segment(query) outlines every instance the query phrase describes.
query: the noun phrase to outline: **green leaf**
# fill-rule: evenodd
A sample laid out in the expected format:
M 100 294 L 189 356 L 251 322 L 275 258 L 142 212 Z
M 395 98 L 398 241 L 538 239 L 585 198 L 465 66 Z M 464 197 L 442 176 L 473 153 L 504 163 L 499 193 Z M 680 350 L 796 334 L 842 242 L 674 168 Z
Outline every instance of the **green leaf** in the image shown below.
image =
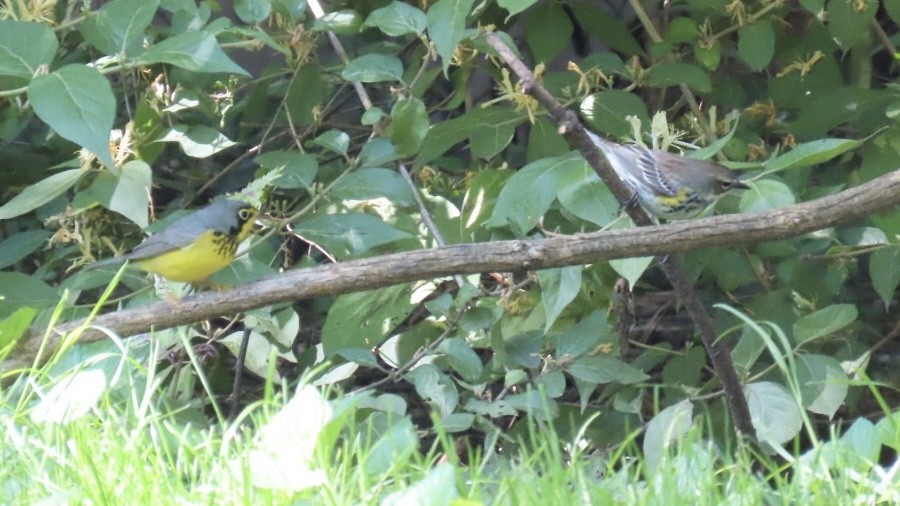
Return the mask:
M 437 407 L 442 416 L 449 416 L 458 406 L 459 394 L 452 379 L 432 364 L 420 364 L 407 375 L 412 380 L 418 394 L 427 401 Z
M 207 32 L 199 30 L 177 35 L 166 39 L 151 47 L 142 55 L 138 57 L 138 63 L 145 65 L 160 63 L 167 63 L 191 71 L 209 73 L 231 73 L 249 77 L 251 75 L 243 69 L 226 55 L 213 35 Z
M 871 24 L 878 9 L 879 2 L 869 1 L 858 2 L 846 0 L 834 0 L 827 3 L 828 29 L 842 48 L 848 49 L 861 44 L 867 43 L 872 40 Z
M 751 24 L 741 27 L 739 31 L 738 54 L 751 69 L 755 71 L 759 71 L 769 65 L 775 53 L 775 32 L 770 21 L 763 19 Z
M 403 66 L 401 60 L 397 57 L 378 54 L 368 54 L 357 58 L 347 64 L 341 74 L 342 78 L 348 81 L 371 83 L 391 81 L 400 81 L 403 73 Z
M 314 143 L 338 154 L 346 155 L 349 148 L 350 138 L 348 134 L 342 131 L 336 130 L 330 130 L 314 138 Z
M 315 20 L 313 24 L 313 28 L 319 30 L 330 31 L 340 35 L 354 35 L 358 33 L 362 25 L 362 18 L 359 12 L 349 9 L 340 10 L 326 13 L 323 17 Z
M 312 156 L 294 151 L 286 151 L 278 150 L 265 153 L 255 158 L 256 163 L 267 169 L 280 172 L 279 176 L 271 182 L 274 186 L 284 189 L 309 189 L 319 169 L 318 160 Z
M 791 439 L 798 434 L 802 426 L 802 414 L 795 400 L 784 386 L 771 382 L 759 382 L 747 385 L 744 389 L 750 411 L 752 423 L 756 431 L 757 437 L 761 442 L 779 445 Z
M 307 126 L 317 124 L 319 120 L 314 116 L 313 111 L 319 108 L 327 90 L 327 86 L 323 79 L 321 71 L 317 65 L 311 64 L 302 65 L 296 73 L 296 77 L 292 81 L 287 93 L 286 104 L 292 120 L 298 124 Z
M 478 355 L 465 340 L 458 338 L 450 338 L 440 343 L 436 351 L 444 355 L 449 362 L 451 367 L 463 377 L 466 381 L 475 382 L 481 377 L 483 365 Z
M 523 11 L 538 2 L 535 0 L 498 0 L 498 5 L 510 12 L 506 19 L 507 21 L 516 14 Z
M 4 19 L 0 19 L 0 76 L 10 76 L 24 79 L 22 86 L 34 76 L 40 66 L 50 64 L 55 56 L 58 49 L 58 41 L 52 29 L 42 24 Z
M 272 0 L 235 0 L 234 5 L 235 14 L 245 23 L 254 24 L 264 21 L 270 15 L 272 8 Z
M 586 31 L 607 45 L 612 49 L 628 56 L 642 55 L 644 52 L 640 44 L 632 34 L 630 28 L 625 21 L 618 19 L 600 8 L 590 0 L 581 0 L 568 3 L 573 12 L 574 17 Z
M 6 318 L 13 314 L 18 308 L 27 307 L 41 309 L 53 307 L 59 303 L 61 294 L 36 277 L 16 272 L 0 272 L 0 318 Z
M 35 308 L 29 307 L 20 307 L 14 311 L 7 317 L 0 320 L 0 351 L 4 350 L 14 342 L 25 334 L 34 318 L 38 312 Z
M 430 122 L 427 110 L 423 102 L 416 98 L 400 99 L 392 109 L 391 114 L 390 137 L 398 153 L 402 156 L 411 156 L 418 152 L 427 133 Z
M 800 168 L 823 163 L 854 149 L 861 145 L 862 141 L 834 138 L 827 138 L 801 144 L 795 147 L 790 151 L 769 161 L 765 165 L 765 172 L 770 173 L 793 168 Z
M 361 149 L 359 155 L 359 161 L 360 167 L 373 167 L 387 164 L 396 160 L 400 157 L 390 140 L 382 137 L 376 137 L 370 139 Z
M 648 85 L 660 88 L 665 88 L 684 84 L 698 92 L 705 93 L 712 91 L 712 85 L 708 73 L 701 68 L 695 65 L 687 63 L 664 63 L 655 66 L 650 69 L 647 80 Z
M 342 350 L 353 349 L 369 349 L 382 343 L 395 328 L 404 320 L 415 305 L 411 301 L 413 285 L 403 284 L 370 291 L 353 293 L 339 296 L 331 306 L 322 329 L 322 344 L 325 355 L 329 357 Z
M 582 265 L 537 271 L 541 289 L 541 295 L 546 315 L 545 332 L 549 331 L 553 324 L 564 309 L 577 295 L 581 288 L 582 282 Z
M 739 205 L 740 212 L 753 212 L 770 210 L 793 205 L 796 201 L 795 197 L 790 188 L 782 182 L 769 179 L 754 182 L 751 189 L 743 192 Z
M 525 26 L 526 41 L 530 51 L 537 63 L 550 63 L 570 42 L 573 31 L 572 21 L 559 4 L 551 3 L 542 4 L 529 11 L 526 17 Z
M 585 160 L 576 153 L 569 153 L 561 157 L 541 159 L 518 170 L 504 184 L 490 218 L 484 226 L 495 228 L 511 226 L 517 234 L 524 235 L 536 225 L 555 199 L 559 182 L 567 173 L 572 171 L 584 173 Z
M 631 287 L 635 286 L 640 278 L 652 262 L 654 257 L 650 256 L 644 257 L 634 257 L 610 260 L 609 265 L 617 274 L 626 279 Z M 634 228 L 634 225 L 631 219 L 627 218 L 615 222 L 610 229 L 615 230 Z
M 695 59 L 705 68 L 709 70 L 715 70 L 718 68 L 721 61 L 721 44 L 717 39 L 711 46 L 707 47 L 703 45 L 698 41 L 693 47 Z
M 570 184 L 568 176 L 562 178 L 557 194 L 559 201 L 563 208 L 580 218 L 602 227 L 607 225 L 617 216 L 620 205 L 607 186 L 591 171 L 592 177 L 583 178 Z
M 145 30 L 151 23 L 158 7 L 159 0 L 114 0 L 105 4 L 94 14 L 87 17 L 81 27 L 81 32 L 86 41 L 105 54 L 110 56 L 114 55 L 133 56 L 140 54 L 144 49 Z
M 394 0 L 387 6 L 372 11 L 363 25 L 365 27 L 375 27 L 379 29 L 387 35 L 396 37 L 412 33 L 419 35 L 423 33 L 426 27 L 426 16 L 423 11 L 409 4 Z
M 596 310 L 573 325 L 564 330 L 556 336 L 555 358 L 559 361 L 565 361 L 580 357 L 595 348 L 602 340 L 606 341 L 612 334 L 605 311 Z
M 149 224 L 148 219 L 149 197 L 152 180 L 152 173 L 149 165 L 140 160 L 132 160 L 125 164 L 118 175 L 107 172 L 103 172 L 96 177 L 88 190 L 79 194 L 80 199 L 93 199 L 91 203 L 96 202 L 101 204 L 106 208 L 122 215 L 142 228 L 146 228 Z
M 673 441 L 677 441 L 689 431 L 692 424 L 693 412 L 693 404 L 690 400 L 686 399 L 664 409 L 651 419 L 647 425 L 644 436 L 643 447 L 644 455 L 646 460 L 645 464 L 649 472 L 653 473 L 663 455 L 667 452 L 670 445 Z
M 5 238 L 0 244 L 0 269 L 11 266 L 39 248 L 50 238 L 51 234 L 48 230 L 38 229 L 40 230 L 29 230 L 13 234 Z
M 359 170 L 348 174 L 336 182 L 330 191 L 333 197 L 340 199 L 366 200 L 379 198 L 383 197 L 400 206 L 412 206 L 415 202 L 411 189 L 402 176 L 395 171 L 383 168 L 370 168 Z
M 874 289 L 883 300 L 886 311 L 890 306 L 892 301 L 897 287 L 900 282 L 900 248 L 896 247 L 877 249 L 870 255 L 869 262 L 869 273 Z
M 598 355 L 579 358 L 565 369 L 571 376 L 585 382 L 600 384 L 601 383 L 632 384 L 648 380 L 649 376 L 633 366 L 611 356 Z
M 83 172 L 79 169 L 71 169 L 48 177 L 41 181 L 27 187 L 0 208 L 0 220 L 9 219 L 29 212 L 52 200 L 66 191 L 78 182 Z
M 612 90 L 597 93 L 590 95 L 583 100 L 580 106 L 580 111 L 588 122 L 592 130 L 614 137 L 621 137 L 632 133 L 632 124 L 625 119 L 629 116 L 635 116 L 640 120 L 642 125 L 650 126 L 651 122 L 645 103 L 637 96 L 629 92 L 621 90 Z
M 186 155 L 196 158 L 206 158 L 237 144 L 218 131 L 205 125 L 196 125 L 190 126 L 181 124 L 173 126 L 155 142 L 177 142 Z
M 832 334 L 852 323 L 858 318 L 858 312 L 856 306 L 852 304 L 834 304 L 798 319 L 793 326 L 793 334 L 795 343 L 802 345 L 812 340 Z
M 800 385 L 803 406 L 809 411 L 832 418 L 844 402 L 848 391 L 849 379 L 838 361 L 834 358 L 829 356 L 810 354 L 799 354 L 797 358 L 797 378 Z
M 371 215 L 359 213 L 348 213 L 346 214 L 333 214 L 318 216 L 296 222 L 294 231 L 301 236 L 311 240 L 340 259 L 345 259 L 351 256 L 358 256 L 378 246 L 412 237 L 409 233 L 397 229 Z
M 111 170 L 115 170 L 115 164 L 110 154 L 109 141 L 115 115 L 116 103 L 111 87 L 107 79 L 95 69 L 84 65 L 72 64 L 63 67 L 52 73 L 38 76 L 28 85 L 28 97 L 38 117 L 50 126 L 61 136 L 85 148 L 93 153 Z
M 429 469 L 422 479 L 402 488 L 383 497 L 381 504 L 392 505 L 422 505 L 439 506 L 462 505 L 469 504 L 471 501 L 458 501 L 459 493 L 456 487 L 456 474 L 454 464 L 441 463 Z M 449 432 L 458 432 L 468 429 L 474 420 L 474 415 L 463 413 L 455 413 L 442 418 L 440 422 L 441 428 Z
M 510 108 L 502 107 L 493 107 L 489 108 L 477 108 L 464 114 L 460 117 L 432 124 L 426 135 L 415 164 L 417 168 L 439 157 L 456 144 L 470 138 L 480 138 L 479 147 L 482 153 L 493 152 L 498 152 L 508 143 L 515 128 L 525 120 L 526 116 Z
M 438 2 L 430 6 L 426 14 L 426 20 L 429 35 L 434 44 L 438 54 L 442 60 L 443 69 L 446 75 L 452 57 L 459 42 L 465 38 L 466 18 L 471 11 L 475 0 L 439 0 Z

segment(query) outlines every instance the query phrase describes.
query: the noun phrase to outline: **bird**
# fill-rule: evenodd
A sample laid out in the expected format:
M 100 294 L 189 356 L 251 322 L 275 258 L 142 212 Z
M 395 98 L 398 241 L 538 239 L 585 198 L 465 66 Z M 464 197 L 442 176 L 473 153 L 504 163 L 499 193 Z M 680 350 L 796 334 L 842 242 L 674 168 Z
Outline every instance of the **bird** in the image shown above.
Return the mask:
M 193 283 L 200 282 L 229 265 L 234 258 L 239 244 L 251 232 L 258 209 L 246 201 L 234 199 L 220 199 L 204 208 L 191 213 L 177 220 L 159 232 L 149 237 L 128 253 L 96 262 L 88 266 L 86 270 L 118 265 L 128 261 L 134 262 L 139 269 L 159 275 L 171 281 Z
M 690 158 L 634 144 L 619 144 L 587 131 L 594 145 L 602 152 L 617 175 L 633 193 L 633 197 L 647 212 L 656 217 L 668 220 L 688 219 L 696 216 L 716 200 L 719 195 L 734 189 L 750 189 L 747 184 L 739 180 L 733 172 L 723 166 L 707 161 Z

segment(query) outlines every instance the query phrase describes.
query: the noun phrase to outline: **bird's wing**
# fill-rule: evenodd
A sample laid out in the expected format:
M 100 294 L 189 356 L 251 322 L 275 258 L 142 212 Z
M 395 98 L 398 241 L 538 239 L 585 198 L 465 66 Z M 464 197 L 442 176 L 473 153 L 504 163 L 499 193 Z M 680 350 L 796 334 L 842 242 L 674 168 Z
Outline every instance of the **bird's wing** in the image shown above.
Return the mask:
M 207 230 L 206 224 L 192 215 L 187 215 L 170 225 L 160 232 L 151 236 L 137 246 L 130 252 L 122 257 L 129 260 L 136 260 L 154 257 L 189 245 Z

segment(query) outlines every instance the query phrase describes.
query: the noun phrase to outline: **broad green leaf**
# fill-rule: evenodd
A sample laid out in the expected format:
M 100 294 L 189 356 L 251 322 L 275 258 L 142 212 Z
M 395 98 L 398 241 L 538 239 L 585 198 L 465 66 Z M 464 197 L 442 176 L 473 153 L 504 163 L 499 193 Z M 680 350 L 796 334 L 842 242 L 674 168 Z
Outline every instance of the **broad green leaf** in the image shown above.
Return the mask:
M 206 158 L 237 144 L 218 131 L 205 125 L 195 125 L 191 126 L 182 124 L 173 126 L 155 142 L 177 142 L 186 155 L 196 158 Z
M 701 68 L 693 64 L 677 62 L 678 63 L 665 63 L 657 65 L 651 68 L 648 74 L 647 83 L 651 86 L 663 88 L 684 84 L 698 92 L 705 93 L 712 91 L 712 85 L 708 73 Z
M 752 70 L 757 71 L 761 70 L 767 66 L 771 61 L 775 53 L 775 32 L 770 21 L 766 19 L 762 19 L 748 25 L 743 26 L 739 31 L 738 53 L 744 61 Z
M 11 76 L 23 79 L 22 86 L 34 76 L 40 66 L 50 64 L 55 56 L 58 48 L 58 41 L 52 29 L 42 24 L 4 19 L 0 19 L 0 76 Z
M 488 220 L 507 181 L 516 171 L 492 169 L 481 169 L 470 181 L 463 200 L 460 219 L 461 234 L 465 238 L 463 242 L 480 242 L 490 239 L 490 231 L 485 225 Z
M 117 175 L 106 171 L 96 177 L 88 190 L 79 193 L 79 200 L 91 200 L 83 203 L 85 206 L 99 203 L 109 210 L 119 213 L 142 228 L 146 228 L 149 224 L 147 211 L 149 207 L 149 196 L 152 180 L 152 173 L 149 165 L 140 160 L 132 160 L 125 164 Z
M 478 355 L 465 340 L 458 338 L 450 338 L 440 343 L 436 351 L 444 355 L 447 359 L 451 367 L 463 377 L 466 381 L 475 382 L 481 377 L 483 365 Z
M 423 102 L 416 98 L 400 99 L 391 110 L 390 138 L 396 148 L 397 152 L 402 156 L 411 156 L 418 152 L 427 133 L 430 122 L 427 110 Z
M 741 337 L 733 348 L 732 353 L 732 359 L 736 369 L 740 372 L 748 372 L 766 349 L 766 344 L 757 331 L 750 327 L 744 327 L 741 333 Z
M 382 499 L 381 504 L 385 505 L 462 506 L 466 505 L 474 506 L 475 502 L 458 500 L 459 494 L 456 485 L 456 476 L 455 465 L 448 463 L 440 463 L 429 469 L 423 478 L 413 483 L 387 495 Z M 474 420 L 474 415 L 463 413 L 456 413 L 442 418 L 440 424 L 442 429 L 452 433 L 468 429 Z
M 555 359 L 559 361 L 565 361 L 580 357 L 586 353 L 593 350 L 601 341 L 608 341 L 612 333 L 604 311 L 596 310 L 573 325 L 556 335 L 556 344 Z
M 273 9 L 275 12 L 283 15 L 293 23 L 297 21 L 303 14 L 306 10 L 307 5 L 305 1 L 297 0 L 273 0 Z
M 498 0 L 498 5 L 510 12 L 506 19 L 506 20 L 518 13 L 523 11 L 538 2 L 535 0 Z
M 372 11 L 363 25 L 365 27 L 376 27 L 387 35 L 396 37 L 412 33 L 419 35 L 423 33 L 426 27 L 426 16 L 423 11 L 411 5 L 401 2 L 395 0 L 386 6 Z
M 263 21 L 270 15 L 272 8 L 272 0 L 234 0 L 234 7 L 235 13 L 244 23 L 255 24 Z
M 686 399 L 664 409 L 651 419 L 647 425 L 644 436 L 643 447 L 644 455 L 646 460 L 645 464 L 649 472 L 653 473 L 660 460 L 668 449 L 672 442 L 677 441 L 689 431 L 692 424 L 693 412 L 693 404 L 690 400 Z
M 744 390 L 751 416 L 751 420 L 758 438 L 762 442 L 778 445 L 790 440 L 798 434 L 802 426 L 802 414 L 795 400 L 784 386 L 771 382 L 760 382 L 747 385 Z
M 0 320 L 0 350 L 4 350 L 10 345 L 25 334 L 38 312 L 36 308 L 30 307 L 20 307 L 6 317 Z
M 562 207 L 576 216 L 601 227 L 608 225 L 617 215 L 620 205 L 607 186 L 591 171 L 591 175 L 571 184 L 564 180 L 560 182 L 560 186 L 557 196 Z
M 414 166 L 419 167 L 439 157 L 456 144 L 472 137 L 490 137 L 495 144 L 499 144 L 499 140 L 507 138 L 507 132 L 522 123 L 526 116 L 512 109 L 503 107 L 493 107 L 489 108 L 477 108 L 464 114 L 460 117 L 432 124 L 427 133 Z
M 48 177 L 45 179 L 27 187 L 0 208 L 0 220 L 8 219 L 25 214 L 39 207 L 60 195 L 73 186 L 82 177 L 82 171 L 78 169 L 71 169 Z
M 648 380 L 649 376 L 633 366 L 611 356 L 598 355 L 579 358 L 564 369 L 572 376 L 580 380 L 592 383 L 606 383 L 629 384 L 637 383 Z
M 61 136 L 85 148 L 94 154 L 111 170 L 115 170 L 115 164 L 110 154 L 109 141 L 115 115 L 116 103 L 111 87 L 107 79 L 95 69 L 84 65 L 72 64 L 63 67 L 49 74 L 37 76 L 28 86 L 28 98 L 38 116 Z
M 549 330 L 558 317 L 565 308 L 576 296 L 581 289 L 582 279 L 582 266 L 578 265 L 538 271 L 538 278 L 540 282 L 542 302 L 544 306 L 546 315 L 545 332 Z
M 536 225 L 555 199 L 560 179 L 571 171 L 582 171 L 586 162 L 575 152 L 560 157 L 543 159 L 528 165 L 517 171 L 506 182 L 501 191 L 491 216 L 484 226 L 494 228 L 511 226 L 517 234 L 523 235 Z
M 680 16 L 670 20 L 667 29 L 664 40 L 667 43 L 671 44 L 690 43 L 697 39 L 700 33 L 697 22 L 689 18 Z
M 804 407 L 809 411 L 826 416 L 830 419 L 846 400 L 849 382 L 849 378 L 835 358 L 823 355 L 807 354 L 799 354 L 797 358 L 797 375 Z
M 632 134 L 631 123 L 625 119 L 629 116 L 636 116 L 648 129 L 651 122 L 646 105 L 639 97 L 629 92 L 621 90 L 612 90 L 597 93 L 590 95 L 583 100 L 580 105 L 581 112 L 587 120 L 592 130 L 612 136 L 619 137 Z
M 448 416 L 458 407 L 459 395 L 453 380 L 446 374 L 441 371 L 433 364 L 426 363 L 420 365 L 411 371 L 408 376 L 412 381 L 418 394 L 427 401 L 437 407 L 441 416 Z
M 609 265 L 617 274 L 626 279 L 631 287 L 635 286 L 640 278 L 653 261 L 654 257 L 650 256 L 644 257 L 633 257 L 609 260 Z M 634 225 L 630 218 L 627 218 L 614 222 L 609 230 L 616 230 L 634 228 Z
M 371 215 L 359 213 L 348 213 L 344 214 L 333 214 L 317 216 L 296 222 L 294 231 L 302 237 L 309 239 L 340 259 L 345 259 L 351 256 L 358 256 L 369 251 L 375 247 L 411 237 L 409 233 L 397 229 Z
M 743 192 L 739 205 L 740 212 L 754 212 L 770 210 L 793 205 L 796 201 L 795 197 L 790 188 L 782 182 L 769 179 L 765 179 L 753 183 L 750 189 Z
M 382 137 L 376 137 L 369 140 L 361 149 L 359 155 L 359 161 L 360 167 L 377 167 L 394 161 L 401 157 L 397 152 L 390 140 Z
M 882 3 L 887 14 L 893 20 L 895 24 L 900 25 L 900 0 L 884 0 Z M 813 1 L 811 0 L 805 0 L 808 1 Z M 820 1 L 825 1 L 823 0 L 817 0 Z
M 292 81 L 285 100 L 292 121 L 300 125 L 314 125 L 319 121 L 312 112 L 319 108 L 328 88 L 323 79 L 321 68 L 314 64 L 301 65 Z
M 695 59 L 705 68 L 709 70 L 715 70 L 718 68 L 721 61 L 722 44 L 717 39 L 710 47 L 697 42 L 693 47 Z
M 87 17 L 81 27 L 81 33 L 88 42 L 106 55 L 136 56 L 144 50 L 145 29 L 149 26 L 153 19 L 159 4 L 159 0 L 114 0 L 104 4 L 96 13 Z
M 257 331 L 252 331 L 249 336 L 243 359 L 243 367 L 257 375 L 266 376 L 269 372 L 270 362 L 274 356 L 277 357 L 273 343 L 268 337 Z M 244 331 L 237 331 L 229 334 L 223 338 L 219 338 L 219 342 L 236 357 L 239 356 L 241 345 L 244 338 Z M 279 378 L 277 370 L 275 370 L 276 378 Z
M 342 350 L 359 348 L 370 349 L 381 344 L 396 327 L 404 320 L 415 305 L 411 301 L 413 285 L 403 284 L 370 291 L 353 293 L 339 296 L 330 307 L 322 331 L 322 342 L 324 354 L 329 357 Z
M 765 165 L 765 172 L 769 173 L 794 168 L 800 168 L 826 162 L 858 147 L 863 143 L 861 141 L 835 138 L 827 138 L 801 144 L 795 147 L 788 152 L 769 161 Z
M 337 181 L 331 189 L 331 196 L 340 199 L 365 200 L 383 197 L 400 206 L 411 206 L 415 203 L 412 191 L 402 176 L 395 171 L 383 168 L 368 168 L 352 172 Z
M 858 318 L 858 312 L 856 306 L 852 304 L 834 304 L 804 316 L 796 321 L 793 327 L 793 335 L 795 344 L 802 345 L 812 340 L 832 334 L 852 323 Z
M 873 36 L 871 32 L 871 24 L 878 9 L 879 2 L 869 1 L 860 2 L 839 0 L 831 0 L 827 5 L 828 29 L 843 49 L 848 49 L 864 43 L 871 43 Z
M 314 143 L 338 154 L 346 155 L 349 148 L 350 138 L 348 134 L 339 130 L 330 130 L 325 132 L 314 139 Z
M 900 282 L 900 248 L 896 247 L 889 247 L 876 250 L 870 255 L 869 262 L 869 273 L 874 289 L 882 299 L 886 310 L 890 307 L 892 301 L 897 287 Z
M 315 20 L 313 24 L 313 28 L 319 30 L 330 31 L 340 35 L 354 35 L 358 33 L 362 25 L 362 18 L 359 12 L 351 9 L 342 9 L 335 11 L 326 13 L 323 17 Z
M 348 63 L 341 73 L 341 77 L 347 81 L 351 81 L 367 83 L 373 83 L 391 81 L 400 81 L 403 73 L 403 65 L 400 59 L 396 57 L 378 54 L 368 54 L 359 57 Z
M 567 3 L 581 26 L 589 33 L 600 40 L 611 48 L 628 56 L 640 55 L 644 53 L 641 45 L 633 35 L 630 28 L 625 21 L 619 19 L 602 9 L 596 4 L 589 0 L 580 0 Z
M 61 294 L 36 277 L 17 272 L 0 272 L 0 319 L 9 317 L 15 311 L 21 307 L 28 307 L 38 309 L 43 309 L 53 307 L 60 302 Z
M 31 421 L 38 423 L 50 423 L 65 424 L 86 416 L 92 411 L 108 388 L 110 383 L 102 369 L 88 369 L 78 371 L 57 383 L 47 392 L 42 397 L 30 413 Z
M 0 269 L 6 268 L 22 259 L 42 246 L 52 234 L 47 230 L 39 229 L 25 231 L 13 234 L 5 238 L 0 244 Z
M 438 54 L 442 60 L 443 69 L 446 75 L 452 57 L 458 44 L 465 36 L 466 18 L 471 11 L 475 0 L 440 0 L 434 4 L 430 6 L 426 14 L 428 33 L 435 46 Z
M 386 424 L 387 430 L 382 436 L 369 450 L 364 464 L 366 475 L 375 476 L 383 475 L 396 466 L 398 462 L 409 459 L 418 449 L 419 443 L 415 428 L 408 417 L 404 417 L 398 420 L 393 418 L 390 424 Z
M 536 62 L 543 63 L 549 63 L 570 43 L 573 30 L 573 25 L 571 20 L 560 5 L 551 2 L 542 4 L 530 10 L 527 14 L 525 24 L 525 34 L 528 47 Z
M 264 168 L 280 172 L 280 174 L 272 183 L 275 187 L 286 189 L 308 189 L 314 180 L 319 168 L 317 159 L 309 155 L 293 151 L 276 150 L 265 153 L 256 157 L 254 161 Z
M 166 39 L 153 46 L 149 47 L 146 52 L 138 57 L 139 63 L 146 65 L 157 63 L 167 63 L 191 71 L 209 73 L 230 73 L 247 76 L 251 75 L 247 72 L 226 55 L 213 35 L 207 32 L 199 30 L 180 34 Z
M 526 151 L 527 155 L 527 160 L 529 163 L 542 158 L 560 156 L 571 150 L 570 147 L 564 138 L 558 131 L 556 125 L 544 118 L 537 118 L 530 128 Z

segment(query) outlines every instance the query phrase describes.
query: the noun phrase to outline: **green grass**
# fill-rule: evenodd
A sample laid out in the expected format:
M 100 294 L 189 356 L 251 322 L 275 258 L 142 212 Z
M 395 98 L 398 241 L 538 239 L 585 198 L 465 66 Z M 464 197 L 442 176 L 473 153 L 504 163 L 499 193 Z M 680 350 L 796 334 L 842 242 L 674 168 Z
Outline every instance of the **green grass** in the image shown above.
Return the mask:
M 147 368 L 159 354 L 158 344 L 108 341 L 70 348 L 62 358 L 0 390 L 0 496 L 3 504 L 409 504 L 818 504 L 887 504 L 900 502 L 897 467 L 884 469 L 876 464 L 881 443 L 872 441 L 875 426 L 865 420 L 848 436 L 831 438 L 803 455 L 763 456 L 742 445 L 722 449 L 701 436 L 705 424 L 695 420 L 691 433 L 670 443 L 668 452 L 651 471 L 635 439 L 608 451 L 582 450 L 585 441 L 566 441 L 540 422 L 524 418 L 524 439 L 508 440 L 508 434 L 494 433 L 485 445 L 469 449 L 466 463 L 458 462 L 454 433 L 423 431 L 412 423 L 401 400 L 395 396 L 324 397 L 310 386 L 284 409 L 293 393 L 270 384 L 265 399 L 246 408 L 237 420 L 229 421 L 216 414 L 228 409 L 211 410 L 195 371 Z M 893 447 L 900 439 L 894 430 Z

